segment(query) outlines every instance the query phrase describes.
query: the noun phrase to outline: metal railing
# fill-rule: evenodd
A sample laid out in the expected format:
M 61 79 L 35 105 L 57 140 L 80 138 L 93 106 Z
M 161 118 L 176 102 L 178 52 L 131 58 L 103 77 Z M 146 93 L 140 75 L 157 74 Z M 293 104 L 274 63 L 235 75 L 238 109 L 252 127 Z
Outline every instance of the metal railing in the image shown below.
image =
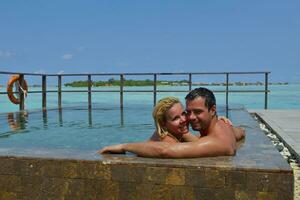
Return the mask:
M 192 76 L 199 75 L 224 75 L 226 80 L 224 84 L 227 88 L 224 90 L 213 90 L 213 92 L 218 92 L 225 93 L 226 97 L 226 108 L 228 108 L 229 100 L 229 93 L 264 93 L 264 109 L 268 109 L 268 93 L 270 92 L 268 88 L 268 76 L 270 72 L 266 72 L 262 71 L 258 72 L 208 72 L 174 73 L 108 73 L 72 74 L 44 74 L 32 73 L 12 72 L 8 72 L 0 71 L 0 74 L 6 74 L 8 75 L 17 74 L 20 76 L 19 81 L 22 82 L 25 78 L 25 76 L 38 76 L 42 77 L 42 91 L 28 91 L 28 93 L 42 93 L 42 108 L 45 109 L 47 108 L 47 93 L 58 92 L 58 108 L 61 109 L 62 107 L 62 93 L 67 92 L 88 92 L 88 108 L 91 109 L 92 107 L 92 93 L 97 92 L 118 92 L 120 95 L 120 108 L 123 109 L 124 103 L 124 93 L 129 92 L 149 92 L 153 93 L 153 103 L 155 106 L 157 99 L 157 93 L 162 92 L 188 92 L 192 90 Z M 230 83 L 229 81 L 230 75 L 250 75 L 252 74 L 256 75 L 260 74 L 264 74 L 264 90 L 230 90 L 229 87 Z M 188 77 L 188 90 L 157 90 L 157 80 L 158 76 L 165 76 L 167 75 L 171 76 L 176 75 L 184 75 Z M 124 84 L 125 76 L 153 76 L 153 90 L 124 90 Z M 92 90 L 92 76 L 120 76 L 120 85 L 119 90 Z M 68 76 L 83 76 L 87 77 L 88 87 L 87 85 L 87 90 L 70 90 L 62 91 L 62 78 Z M 47 90 L 47 77 L 57 77 L 58 90 Z M 23 111 L 25 107 L 23 91 L 20 88 L 18 91 L 20 99 L 19 109 Z M 7 92 L 0 92 L 0 94 L 7 94 Z

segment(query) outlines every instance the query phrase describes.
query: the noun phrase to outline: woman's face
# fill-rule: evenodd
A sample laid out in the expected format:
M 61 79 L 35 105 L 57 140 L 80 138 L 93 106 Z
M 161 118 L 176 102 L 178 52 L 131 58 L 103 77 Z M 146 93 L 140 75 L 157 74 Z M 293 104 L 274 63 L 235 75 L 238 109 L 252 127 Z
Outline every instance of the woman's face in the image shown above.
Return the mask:
M 166 113 L 166 122 L 164 127 L 166 128 L 169 133 L 176 135 L 180 135 L 184 134 L 188 132 L 188 124 L 187 117 L 185 111 L 183 107 L 180 103 L 175 103 Z

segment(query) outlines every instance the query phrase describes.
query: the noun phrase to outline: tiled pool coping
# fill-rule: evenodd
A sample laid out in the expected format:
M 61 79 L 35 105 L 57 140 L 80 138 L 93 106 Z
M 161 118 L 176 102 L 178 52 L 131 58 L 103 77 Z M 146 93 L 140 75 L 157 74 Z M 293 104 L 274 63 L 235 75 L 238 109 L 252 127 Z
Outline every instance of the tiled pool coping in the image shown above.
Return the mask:
M 291 168 L 267 138 L 261 131 L 257 123 L 245 110 L 234 109 L 229 111 L 229 116 L 235 124 L 244 126 L 247 135 L 245 141 L 241 142 L 236 155 L 232 157 L 220 157 L 185 159 L 158 159 L 142 158 L 131 155 L 98 155 L 96 152 L 58 149 L 50 151 L 46 149 L 30 149 L 0 148 L 0 199 L 123 199 L 254 199 L 293 199 L 293 173 Z

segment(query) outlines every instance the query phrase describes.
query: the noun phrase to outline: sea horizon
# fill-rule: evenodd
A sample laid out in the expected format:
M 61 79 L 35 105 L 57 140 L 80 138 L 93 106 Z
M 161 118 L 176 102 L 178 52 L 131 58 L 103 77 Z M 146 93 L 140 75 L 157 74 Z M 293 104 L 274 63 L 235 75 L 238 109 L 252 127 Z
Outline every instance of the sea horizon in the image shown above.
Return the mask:
M 270 92 L 268 95 L 268 109 L 300 109 L 299 98 L 300 100 L 300 84 L 293 83 L 295 84 L 279 85 L 269 85 L 268 88 Z M 229 105 L 241 105 L 248 109 L 264 109 L 264 93 L 254 93 L 229 93 Z M 124 92 L 124 106 L 134 106 L 153 105 L 153 92 Z M 120 96 L 119 92 L 94 92 L 92 95 L 92 103 L 97 106 L 110 107 L 119 107 L 120 101 Z M 87 92 L 82 92 L 78 93 L 72 92 L 62 92 L 62 107 L 79 106 L 88 106 L 88 97 Z M 25 110 L 32 110 L 41 109 L 42 103 L 41 93 L 29 93 L 25 101 Z M 19 106 L 11 103 L 6 94 L 0 94 L 0 113 L 14 112 L 19 110 Z M 176 96 L 184 103 L 184 98 L 187 92 L 157 92 L 157 101 L 166 96 Z M 57 92 L 49 92 L 47 95 L 47 108 L 51 109 L 53 108 L 57 108 L 57 99 L 58 97 Z M 230 86 L 229 90 L 264 90 L 264 85 L 251 85 L 249 86 Z M 188 90 L 188 86 L 157 86 L 157 90 Z M 126 86 L 122 89 L 126 91 L 135 90 L 153 90 L 153 86 Z M 222 106 L 226 104 L 226 98 L 225 93 L 217 92 L 215 94 L 218 106 Z M 113 90 L 117 91 L 121 88 L 117 86 L 103 86 L 99 87 L 93 87 L 92 90 L 99 90 L 103 91 L 108 90 Z M 62 91 L 77 90 L 87 90 L 87 88 L 79 87 L 62 87 Z M 218 91 L 227 89 L 223 86 L 203 86 L 212 90 L 216 90 Z M 48 86 L 46 91 L 53 91 L 57 90 L 57 86 Z M 29 91 L 41 91 L 41 87 L 29 87 Z M 5 92 L 7 88 L 0 88 L 0 92 Z M 199 86 L 194 86 L 191 88 L 195 88 Z

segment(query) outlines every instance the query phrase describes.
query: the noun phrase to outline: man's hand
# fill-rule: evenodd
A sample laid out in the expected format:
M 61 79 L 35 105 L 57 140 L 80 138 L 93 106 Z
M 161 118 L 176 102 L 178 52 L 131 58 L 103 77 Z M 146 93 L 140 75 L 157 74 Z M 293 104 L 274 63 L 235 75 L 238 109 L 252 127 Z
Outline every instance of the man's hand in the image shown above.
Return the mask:
M 98 153 L 102 154 L 109 153 L 121 154 L 125 154 L 126 152 L 123 147 L 123 144 L 116 144 L 118 145 L 107 146 L 98 151 Z

